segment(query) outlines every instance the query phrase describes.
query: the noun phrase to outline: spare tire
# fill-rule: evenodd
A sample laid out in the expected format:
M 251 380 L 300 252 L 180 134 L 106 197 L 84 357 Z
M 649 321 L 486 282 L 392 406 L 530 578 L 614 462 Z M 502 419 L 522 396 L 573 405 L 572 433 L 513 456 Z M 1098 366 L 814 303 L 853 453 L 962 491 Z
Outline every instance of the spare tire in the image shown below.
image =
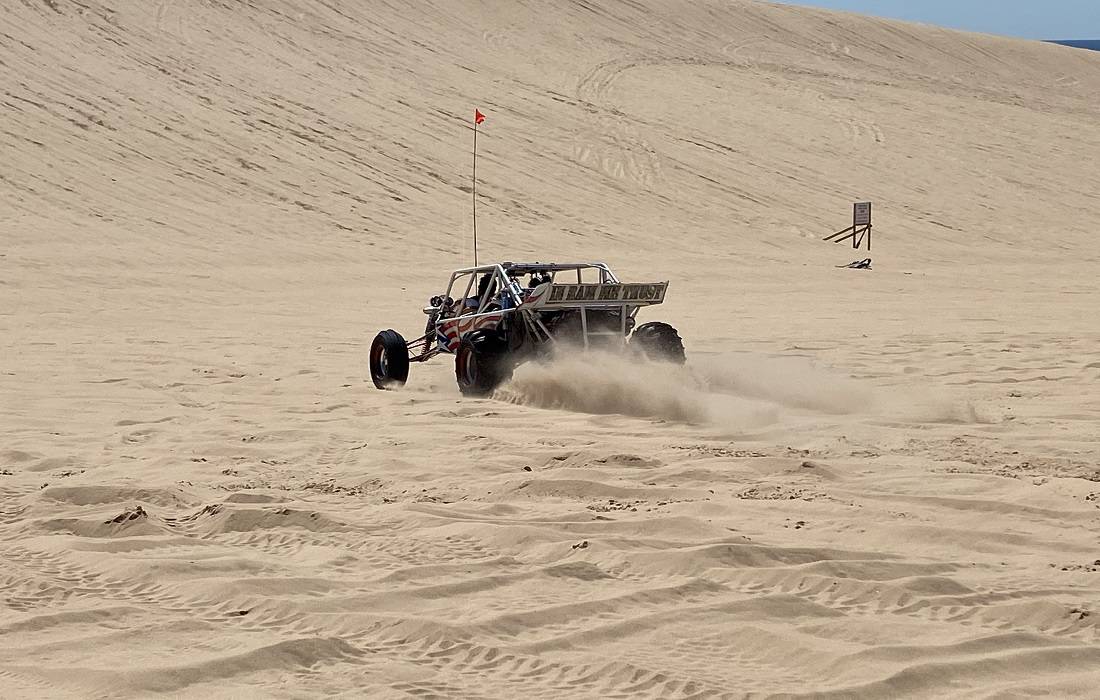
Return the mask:
M 387 389 L 400 387 L 407 382 L 409 371 L 409 362 L 408 347 L 404 338 L 397 332 L 391 329 L 380 332 L 373 340 L 370 351 L 369 362 L 372 381 L 380 389 Z
M 462 338 L 455 356 L 455 370 L 457 383 L 462 394 L 467 396 L 480 397 L 488 396 L 497 387 L 511 378 L 512 368 L 506 342 L 493 331 L 477 330 L 469 333 Z
M 684 364 L 686 360 L 684 345 L 676 329 L 667 323 L 659 322 L 651 322 L 639 326 L 633 333 L 630 340 L 630 346 L 652 360 L 680 364 Z

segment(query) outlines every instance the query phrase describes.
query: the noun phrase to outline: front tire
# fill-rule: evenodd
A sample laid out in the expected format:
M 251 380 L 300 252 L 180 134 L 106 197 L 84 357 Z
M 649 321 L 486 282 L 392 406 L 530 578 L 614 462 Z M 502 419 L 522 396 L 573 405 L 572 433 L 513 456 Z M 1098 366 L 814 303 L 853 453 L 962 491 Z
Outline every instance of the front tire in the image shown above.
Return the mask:
M 659 322 L 651 322 L 639 326 L 632 335 L 630 341 L 630 347 L 640 352 L 653 361 L 666 362 L 683 365 L 686 361 L 684 345 L 676 329 L 667 323 Z
M 407 382 L 409 371 L 409 362 L 408 347 L 404 338 L 397 332 L 391 329 L 380 332 L 374 339 L 371 346 L 369 363 L 372 381 L 380 389 L 398 388 Z
M 484 397 L 492 393 L 497 387 L 510 379 L 512 374 L 506 343 L 493 333 L 482 330 L 471 332 L 462 338 L 455 357 L 455 369 L 458 386 L 463 396 Z

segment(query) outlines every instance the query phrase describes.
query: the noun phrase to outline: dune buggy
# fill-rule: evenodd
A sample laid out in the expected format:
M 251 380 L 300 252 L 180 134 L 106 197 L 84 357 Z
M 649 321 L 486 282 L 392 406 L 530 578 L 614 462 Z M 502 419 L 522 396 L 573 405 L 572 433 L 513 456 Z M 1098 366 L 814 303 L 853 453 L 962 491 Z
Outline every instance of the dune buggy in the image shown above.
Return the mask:
M 622 284 L 603 262 L 557 264 L 504 262 L 454 271 L 444 293 L 433 297 L 423 311 L 428 317 L 423 335 L 409 342 L 393 329 L 379 332 L 371 344 L 369 364 L 373 384 L 382 389 L 403 385 L 407 380 L 411 362 L 423 362 L 443 353 L 454 354 L 457 384 L 464 395 L 485 396 L 511 377 L 514 368 L 524 361 L 549 354 L 556 345 L 577 348 L 623 348 L 643 354 L 652 360 L 685 363 L 684 345 L 675 328 L 665 323 L 651 322 L 636 327 L 635 317 L 642 307 L 663 303 L 668 283 Z

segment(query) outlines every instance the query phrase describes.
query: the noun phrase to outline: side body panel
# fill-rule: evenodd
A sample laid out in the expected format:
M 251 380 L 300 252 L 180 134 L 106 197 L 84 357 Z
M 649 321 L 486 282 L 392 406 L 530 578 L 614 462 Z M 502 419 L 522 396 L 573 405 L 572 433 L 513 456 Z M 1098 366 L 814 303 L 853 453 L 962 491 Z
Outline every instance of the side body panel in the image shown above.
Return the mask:
M 499 311 L 491 313 L 461 316 L 445 320 L 437 326 L 436 334 L 439 350 L 452 353 L 456 351 L 463 336 L 475 330 L 488 329 L 493 329 L 497 327 L 507 312 Z

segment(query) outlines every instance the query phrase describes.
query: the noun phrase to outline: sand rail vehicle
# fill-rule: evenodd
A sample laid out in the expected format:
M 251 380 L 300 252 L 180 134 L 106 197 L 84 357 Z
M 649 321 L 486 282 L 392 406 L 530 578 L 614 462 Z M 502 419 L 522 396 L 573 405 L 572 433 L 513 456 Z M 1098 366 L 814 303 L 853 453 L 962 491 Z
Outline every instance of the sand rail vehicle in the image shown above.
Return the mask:
M 606 264 L 597 262 L 556 264 L 505 262 L 455 270 L 444 293 L 433 297 L 423 311 L 428 317 L 423 335 L 409 342 L 393 329 L 381 331 L 371 343 L 369 362 L 374 385 L 382 389 L 399 387 L 407 381 L 411 363 L 424 362 L 440 354 L 454 354 L 457 384 L 464 395 L 483 397 L 511 378 L 513 370 L 522 362 L 550 355 L 555 347 L 575 349 L 620 348 L 656 360 L 682 364 L 685 360 L 684 345 L 676 329 L 666 323 L 651 322 L 636 326 L 636 316 L 642 307 L 663 303 L 669 282 L 621 283 Z

